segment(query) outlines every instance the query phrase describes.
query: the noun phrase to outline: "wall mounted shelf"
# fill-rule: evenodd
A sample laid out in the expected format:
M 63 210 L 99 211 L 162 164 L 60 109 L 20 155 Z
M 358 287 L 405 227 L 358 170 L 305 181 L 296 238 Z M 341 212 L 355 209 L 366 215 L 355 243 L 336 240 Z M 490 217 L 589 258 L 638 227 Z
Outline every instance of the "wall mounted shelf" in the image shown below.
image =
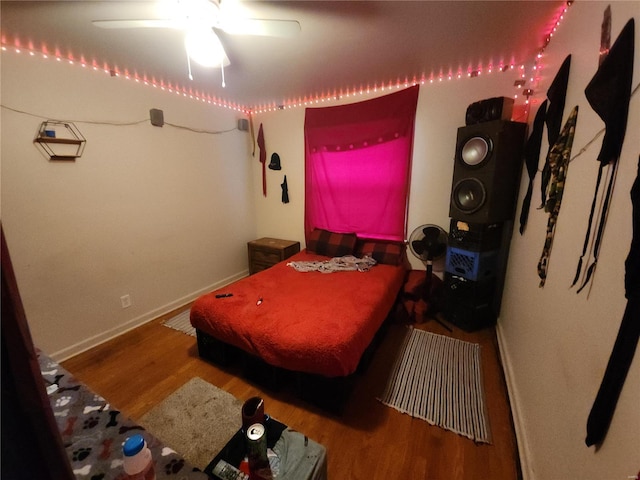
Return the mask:
M 51 160 L 62 161 L 72 161 L 81 156 L 85 146 L 86 140 L 72 122 L 44 121 L 41 125 L 34 142 Z

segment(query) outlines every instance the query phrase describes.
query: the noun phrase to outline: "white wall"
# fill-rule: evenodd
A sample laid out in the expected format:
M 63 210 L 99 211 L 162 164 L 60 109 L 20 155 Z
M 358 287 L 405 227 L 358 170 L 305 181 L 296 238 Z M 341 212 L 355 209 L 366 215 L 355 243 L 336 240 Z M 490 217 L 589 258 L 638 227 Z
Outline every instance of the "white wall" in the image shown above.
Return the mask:
M 166 126 L 153 127 L 148 120 L 151 107 L 164 110 L 164 121 L 200 130 L 215 131 L 234 129 L 241 114 L 120 78 L 86 70 L 79 66 L 7 51 L 2 54 L 2 103 L 6 107 L 2 111 L 2 221 L 35 344 L 57 358 L 64 358 L 183 304 L 203 292 L 247 273 L 246 242 L 256 237 L 250 168 L 250 136 L 236 129 L 222 134 L 202 134 Z M 52 162 L 45 158 L 32 142 L 43 119 L 72 120 L 87 140 L 84 154 L 74 162 Z M 123 310 L 119 297 L 129 294 L 133 305 Z M 111 124 L 146 120 L 130 127 Z
M 629 191 L 635 175 L 640 148 L 638 94 L 632 100 L 626 140 L 599 264 L 591 293 L 578 295 L 569 288 L 582 246 L 597 170 L 596 158 L 602 137 L 570 166 L 553 248 L 547 283 L 543 290 L 538 287 L 537 266 L 544 242 L 548 215 L 536 209 L 540 201 L 540 174 L 536 180 L 529 223 L 524 235 L 513 234 L 498 334 L 512 402 L 525 479 L 625 479 L 638 473 L 640 444 L 640 360 L 635 358 L 606 441 L 598 451 L 584 446 L 586 420 L 609 357 L 626 302 L 623 289 L 624 263 L 631 241 L 631 209 Z M 508 72 L 476 78 L 421 85 L 416 122 L 408 232 L 423 223 L 435 223 L 449 229 L 448 213 L 457 127 L 463 125 L 466 107 L 472 102 L 486 98 L 512 95 L 515 73 Z M 603 11 L 611 3 L 613 15 L 612 42 L 630 17 L 638 14 L 640 3 L 636 2 L 575 2 L 549 45 L 542 60 L 542 78 L 534 99 L 538 106 L 565 56 L 573 55 L 564 120 L 574 105 L 580 105 L 574 148 L 575 154 L 604 126 L 585 100 L 583 90 L 596 71 Z M 257 235 L 303 240 L 304 190 L 304 146 L 303 139 L 304 107 L 256 115 L 256 129 L 263 122 L 268 156 L 277 151 L 282 159 L 282 172 L 267 171 L 268 193 L 266 199 L 254 188 L 257 211 Z M 291 204 L 281 204 L 279 184 L 287 173 Z M 527 174 L 523 172 L 517 214 L 526 189 Z M 260 165 L 256 160 L 252 167 L 255 182 L 261 181 Z M 638 84 L 638 43 L 636 39 L 634 86 Z M 329 104 L 348 103 L 369 97 L 345 98 Z M 414 268 L 425 268 L 414 259 Z
M 556 231 L 546 286 L 539 289 L 536 268 L 544 242 L 547 215 L 533 208 L 540 202 L 539 194 L 534 196 L 529 224 L 523 236 L 513 236 L 499 331 L 511 393 L 526 478 L 545 479 L 624 479 L 637 474 L 640 469 L 640 352 L 636 354 L 606 439 L 599 451 L 585 446 L 586 421 L 607 364 L 626 304 L 624 296 L 624 262 L 630 246 L 632 213 L 629 192 L 636 174 L 640 147 L 640 95 L 636 94 L 631 101 L 628 127 L 599 263 L 590 293 L 585 291 L 578 295 L 570 287 L 582 248 L 598 167 L 597 157 L 603 140 L 600 136 L 585 153 L 571 162 Z M 564 121 L 575 104 L 580 107 L 572 155 L 576 154 L 605 126 L 586 101 L 584 90 L 597 69 L 602 17 L 608 2 L 575 2 L 546 52 L 543 91 L 547 88 L 566 56 L 572 54 Z M 612 43 L 616 38 L 630 17 L 636 16 L 636 35 L 633 88 L 640 82 L 640 45 L 638 33 L 639 2 L 610 2 L 612 9 Z M 539 193 L 540 180 L 538 174 L 534 188 Z
M 256 145 L 256 151 L 252 166 L 253 181 L 255 186 L 253 196 L 256 207 L 256 228 L 258 237 L 273 237 L 300 241 L 304 249 L 304 140 L 302 127 L 304 123 L 304 110 L 300 108 L 253 116 L 253 122 L 256 134 L 262 123 L 268 164 L 274 152 L 279 154 L 282 169 L 278 171 L 266 168 L 267 196 L 262 195 L 262 169 L 259 159 L 259 150 Z M 286 204 L 282 203 L 282 192 L 281 185 L 286 174 L 290 202 Z

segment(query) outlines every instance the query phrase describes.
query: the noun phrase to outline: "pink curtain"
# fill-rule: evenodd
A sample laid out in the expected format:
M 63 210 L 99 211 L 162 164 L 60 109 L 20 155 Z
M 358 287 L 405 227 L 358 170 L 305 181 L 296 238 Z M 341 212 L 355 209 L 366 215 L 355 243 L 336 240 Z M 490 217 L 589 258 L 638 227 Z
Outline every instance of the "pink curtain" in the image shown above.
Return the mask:
M 305 127 L 305 236 L 316 227 L 342 233 L 356 233 L 359 237 L 392 240 L 404 240 L 406 234 L 407 212 L 415 116 L 419 86 L 415 86 L 399 92 L 359 103 L 325 108 L 310 108 L 306 110 Z

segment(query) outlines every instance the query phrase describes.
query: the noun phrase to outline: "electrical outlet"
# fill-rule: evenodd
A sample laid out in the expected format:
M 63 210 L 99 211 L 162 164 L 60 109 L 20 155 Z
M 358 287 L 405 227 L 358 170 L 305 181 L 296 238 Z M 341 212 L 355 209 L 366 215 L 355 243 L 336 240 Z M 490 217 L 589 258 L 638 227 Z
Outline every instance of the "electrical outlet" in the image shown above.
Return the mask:
M 129 294 L 127 294 L 120 297 L 121 303 L 123 309 L 126 308 L 130 307 L 132 304 L 131 298 Z

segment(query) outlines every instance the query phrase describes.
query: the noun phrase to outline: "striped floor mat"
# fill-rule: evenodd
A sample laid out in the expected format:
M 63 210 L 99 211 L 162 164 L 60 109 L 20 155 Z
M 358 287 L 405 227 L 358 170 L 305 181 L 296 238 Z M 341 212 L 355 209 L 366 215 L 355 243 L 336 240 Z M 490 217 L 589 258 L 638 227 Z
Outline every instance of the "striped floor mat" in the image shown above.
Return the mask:
M 195 337 L 196 335 L 195 328 L 191 326 L 189 317 L 190 313 L 190 310 L 185 310 L 177 315 L 164 321 L 163 324 L 168 327 L 182 332 Z
M 471 343 L 416 329 L 410 328 L 404 340 L 402 348 L 391 373 L 383 394 L 378 399 L 384 404 L 394 408 L 399 411 L 467 437 L 477 442 L 490 443 L 491 439 L 485 404 L 480 357 L 480 345 Z

